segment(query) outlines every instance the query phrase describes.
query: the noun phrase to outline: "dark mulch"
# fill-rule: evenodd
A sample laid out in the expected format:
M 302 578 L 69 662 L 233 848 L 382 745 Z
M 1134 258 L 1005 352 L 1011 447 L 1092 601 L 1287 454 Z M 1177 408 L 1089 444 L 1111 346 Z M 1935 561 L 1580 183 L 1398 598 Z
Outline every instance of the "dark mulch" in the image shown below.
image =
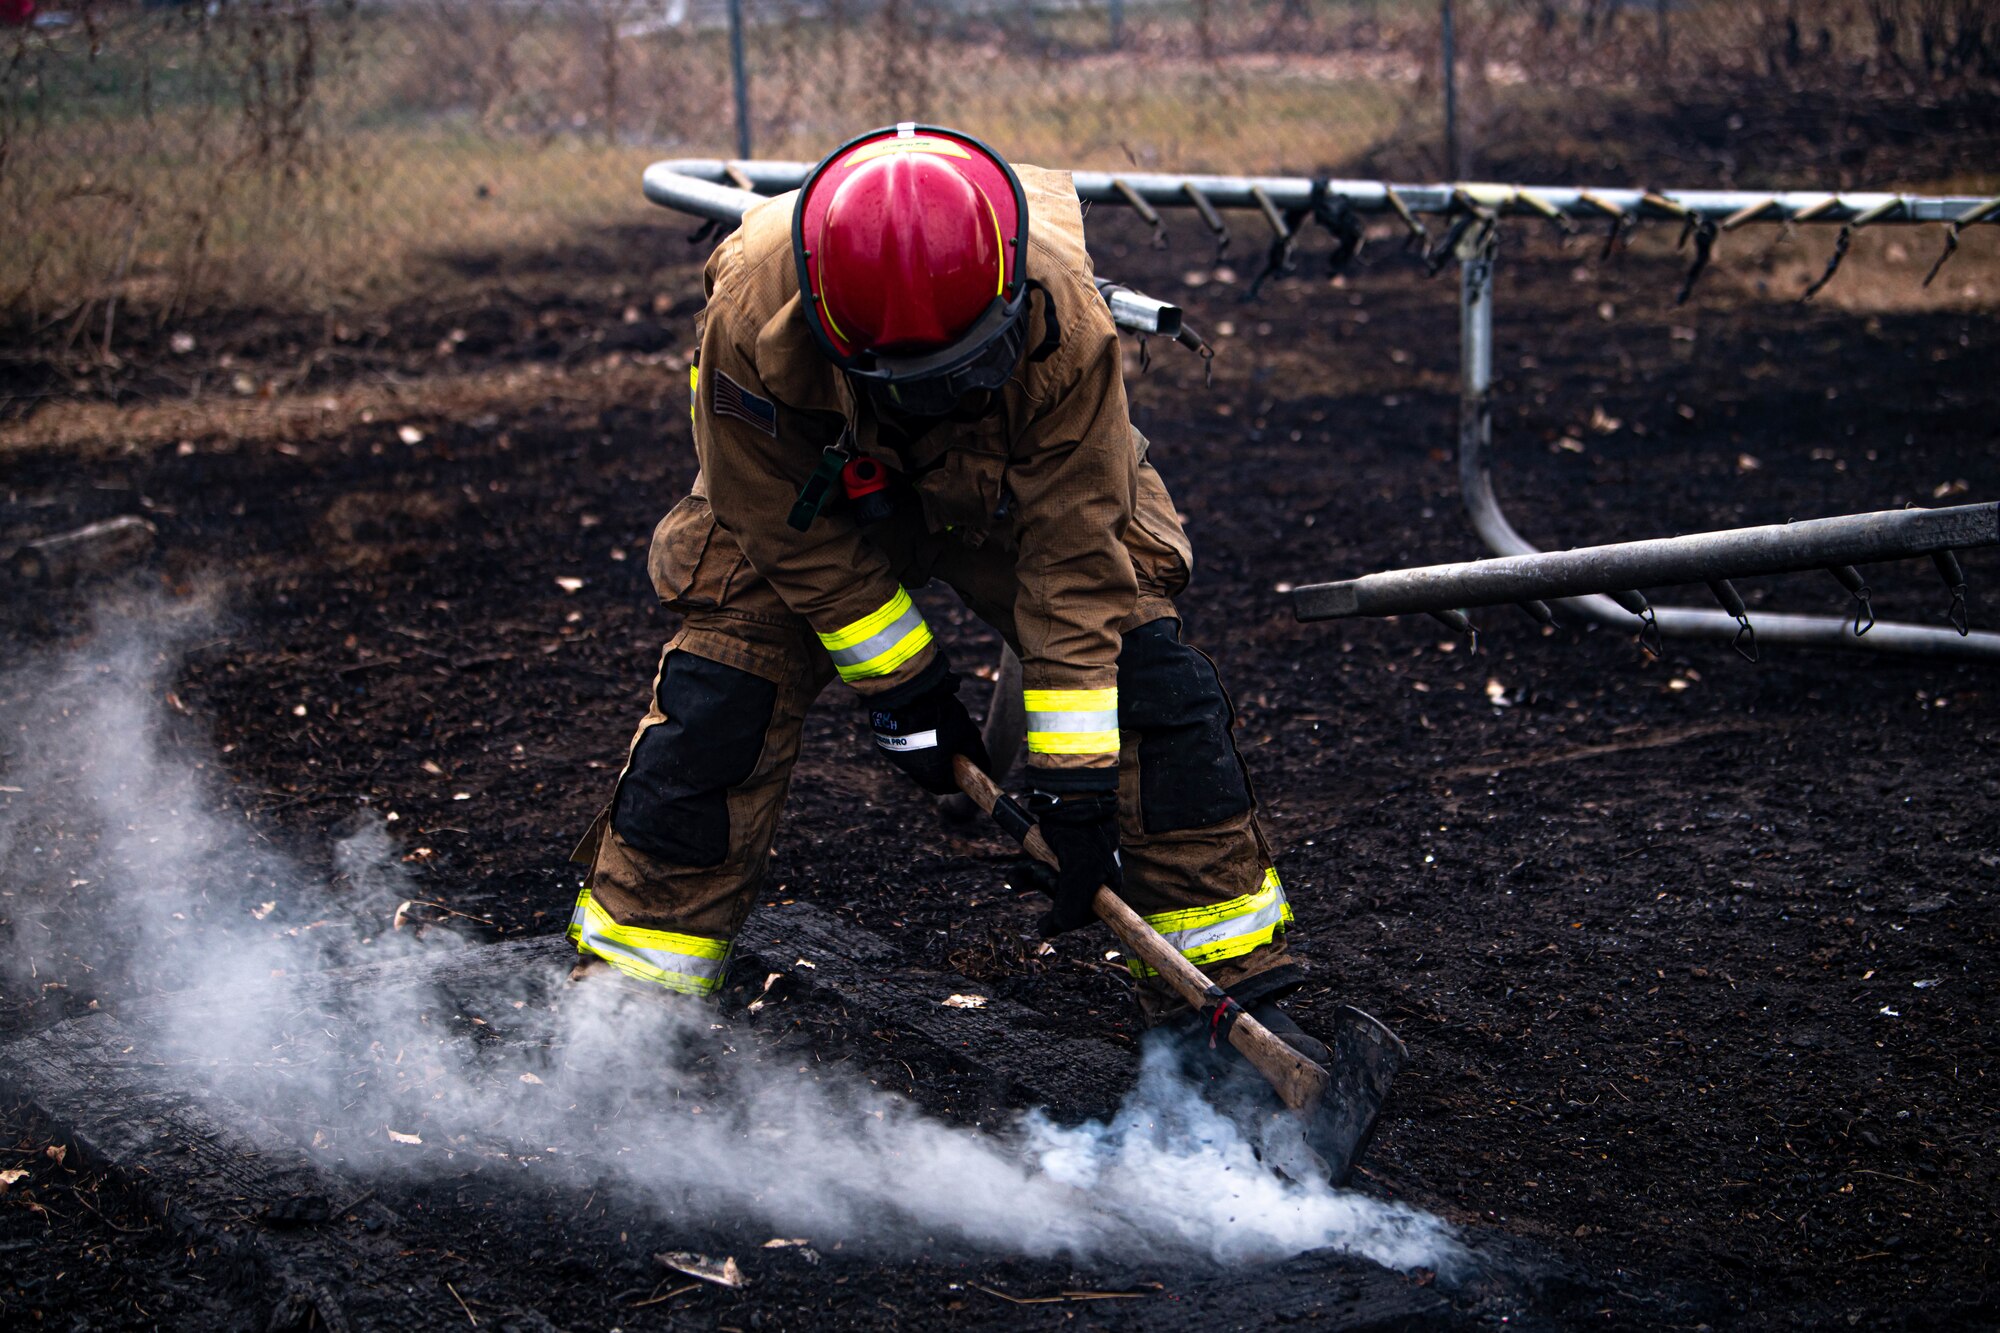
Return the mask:
M 1488 613 L 1478 654 L 1427 621 L 1298 627 L 1278 585 L 1477 554 L 1454 496 L 1455 313 L 1449 288 L 1385 254 L 1336 286 L 1310 271 L 1242 307 L 1237 284 L 1182 282 L 1193 253 L 1157 253 L 1109 220 L 1100 233 L 1104 268 L 1187 305 L 1224 348 L 1213 391 L 1190 358 L 1161 347 L 1132 398 L 1199 551 L 1187 624 L 1222 665 L 1315 976 L 1306 1021 L 1349 1000 L 1398 1026 L 1414 1053 L 1365 1183 L 1558 1258 L 1588 1280 L 1546 1290 L 1540 1312 L 1565 1322 L 1924 1325 L 1984 1320 L 1995 1298 L 1993 1023 L 2000 776 L 1990 670 L 1773 648 L 1753 667 L 1722 646 L 1673 644 L 1654 662 L 1625 634 Z M 692 480 L 683 375 L 662 364 L 653 393 L 595 398 L 585 377 L 494 422 L 422 418 L 416 446 L 379 420 L 279 450 L 204 440 L 118 458 L 8 457 L 0 546 L 108 512 L 144 509 L 161 526 L 167 595 L 219 579 L 230 617 L 172 676 L 174 734 L 215 748 L 223 798 L 313 874 L 359 806 L 384 811 L 426 894 L 507 934 L 556 930 L 575 882 L 564 856 L 606 794 L 671 620 L 653 605 L 643 572 L 649 530 Z M 2000 496 L 1994 322 L 1955 313 L 1858 315 L 1709 293 L 1675 310 L 1676 261 L 1647 250 L 1606 269 L 1536 239 L 1501 286 L 1500 484 L 1522 529 L 1552 546 L 1920 503 L 1962 478 L 1972 499 Z M 852 702 L 831 692 L 813 716 L 770 883 L 892 939 L 917 962 L 976 975 L 1080 1032 L 1130 1024 L 1090 937 L 1030 964 L 1006 946 L 1033 918 L 996 839 L 939 830 L 928 804 L 866 753 Z M 427 358 L 458 327 L 460 362 L 541 357 L 584 366 L 642 327 L 641 357 L 689 347 L 699 279 L 685 262 L 633 283 L 587 270 L 557 289 L 490 284 L 449 312 L 388 315 L 364 356 L 313 328 L 233 350 L 237 365 L 295 366 L 304 347 L 330 385 Z M 201 1267 L 90 1177 L 38 1171 L 31 1189 L 0 1196 L 1 1302 L 53 1326 L 196 1322 L 216 1311 Z M 36 969 L 6 981 L 0 1032 L 21 1033 L 165 980 L 199 981 L 199 958 L 128 960 L 117 903 L 15 848 L 0 932 Z M 602 1273 L 623 1221 L 557 1196 L 490 1223 L 506 1192 L 476 1179 L 399 1199 L 421 1242 L 502 1257 L 514 1287 L 490 1297 L 608 1323 L 619 1316 Z M 950 1268 L 853 1263 L 838 1272 L 870 1318 L 953 1318 Z M 800 1323 L 824 1311 L 832 1269 L 774 1281 L 694 1317 Z M 2 652 L 35 654 L 82 633 L 84 599 L 10 597 Z M 1939 622 L 1947 598 L 1926 566 L 1905 565 L 1875 578 L 1880 613 Z M 1833 580 L 1792 577 L 1746 586 L 1753 608 L 1841 610 Z M 966 665 L 991 658 L 991 642 L 937 589 L 924 600 Z M 270 891 L 218 884 L 212 911 L 233 922 Z M 45 1128 L 10 1112 L 0 1144 L 32 1159 Z M 1991 623 L 1993 558 L 1972 555 L 1975 620 Z M 283 899 L 272 924 L 308 924 L 320 907 L 303 889 Z M 545 1226 L 579 1238 L 563 1255 L 524 1237 Z M 943 1113 L 950 1099 L 910 1069 L 912 1095 Z M 825 1026 L 812 1039 L 829 1055 L 853 1037 Z M 138 370 L 117 391 L 155 392 Z

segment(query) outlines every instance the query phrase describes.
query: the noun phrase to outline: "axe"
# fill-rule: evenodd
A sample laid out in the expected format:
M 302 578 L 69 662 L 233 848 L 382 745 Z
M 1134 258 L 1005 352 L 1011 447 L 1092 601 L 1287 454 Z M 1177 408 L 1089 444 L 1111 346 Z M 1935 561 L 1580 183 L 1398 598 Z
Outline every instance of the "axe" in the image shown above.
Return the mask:
M 1254 1019 L 1107 887 L 1098 887 L 1092 906 L 1129 952 L 1160 976 L 1205 1022 L 1211 1041 L 1226 1039 L 1271 1086 L 1290 1115 L 1297 1117 L 1313 1168 L 1334 1185 L 1344 1184 L 1366 1147 L 1395 1076 L 1407 1058 L 1406 1047 L 1384 1024 L 1357 1009 L 1342 1005 L 1331 1043 L 1331 1069 L 1309 1060 Z M 954 756 L 954 773 L 961 790 L 1034 858 L 1053 867 L 1057 861 L 1032 819 L 965 755 Z

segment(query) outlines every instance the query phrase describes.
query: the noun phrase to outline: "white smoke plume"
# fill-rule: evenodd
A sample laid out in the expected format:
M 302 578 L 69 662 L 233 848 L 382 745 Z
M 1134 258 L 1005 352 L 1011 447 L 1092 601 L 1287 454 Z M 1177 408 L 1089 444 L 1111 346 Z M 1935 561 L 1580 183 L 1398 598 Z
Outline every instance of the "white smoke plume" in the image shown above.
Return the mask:
M 983 1252 L 1110 1263 L 1176 1258 L 1243 1264 L 1330 1247 L 1397 1268 L 1460 1268 L 1465 1254 L 1445 1223 L 1409 1207 L 1286 1179 L 1262 1164 L 1240 1130 L 1190 1090 L 1165 1050 L 1149 1050 L 1134 1089 L 1111 1121 L 1067 1126 L 1035 1111 L 992 1133 L 935 1118 L 844 1068 L 770 1051 L 752 1025 L 722 1022 L 712 1009 L 609 981 L 568 987 L 559 971 L 513 979 L 503 994 L 447 996 L 386 983 L 324 1000 L 213 1003 L 200 995 L 427 948 L 389 920 L 408 887 L 394 841 L 376 814 L 361 812 L 330 850 L 330 875 L 280 857 L 227 799 L 232 788 L 197 727 L 168 698 L 181 652 L 218 623 L 208 607 L 156 603 L 111 614 L 82 646 L 0 672 L 0 888 L 13 928 L 0 985 L 18 996 L 73 963 L 137 989 L 190 989 L 186 1007 L 151 1010 L 168 1058 L 346 1172 L 387 1177 L 481 1170 L 522 1172 L 525 1184 L 590 1186 L 679 1223 L 759 1225 L 773 1233 L 894 1255 L 940 1239 Z

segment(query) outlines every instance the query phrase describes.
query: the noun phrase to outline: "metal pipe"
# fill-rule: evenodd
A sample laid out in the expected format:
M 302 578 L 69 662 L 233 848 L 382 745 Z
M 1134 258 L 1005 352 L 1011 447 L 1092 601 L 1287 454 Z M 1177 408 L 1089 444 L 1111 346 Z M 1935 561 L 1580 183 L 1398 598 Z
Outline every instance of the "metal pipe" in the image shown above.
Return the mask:
M 1513 527 L 1497 501 L 1487 461 L 1491 441 L 1492 287 L 1494 251 L 1490 240 L 1461 264 L 1462 382 L 1458 464 L 1461 492 L 1472 524 L 1487 548 L 1504 557 L 1541 553 Z M 2000 634 L 1982 631 L 1961 637 L 1955 630 L 1876 620 L 1863 639 L 1852 633 L 1845 617 L 1760 613 L 1759 632 L 1766 642 L 1793 646 L 1855 649 L 1986 662 L 2000 661 Z M 1560 601 L 1563 610 L 1621 630 L 1635 627 L 1665 637 L 1734 641 L 1742 628 L 1734 618 L 1720 611 L 1674 606 L 1651 607 L 1637 618 L 1611 596 L 1588 595 Z M 1618 595 L 1645 605 L 1643 597 L 1627 592 Z
M 726 163 L 717 162 L 714 177 L 674 171 L 675 163 L 658 161 L 647 168 L 642 179 L 642 191 L 651 203 L 713 221 L 733 225 L 739 222 L 744 212 L 768 196 L 717 182 L 726 178 Z M 742 167 L 753 168 L 759 164 L 743 162 Z M 747 178 L 758 181 L 754 173 L 746 171 Z
M 1155 208 L 1194 208 L 1188 185 L 1216 209 L 1260 209 L 1259 190 L 1279 212 L 1312 207 L 1316 189 L 1323 185 L 1322 199 L 1341 201 L 1362 214 L 1397 215 L 1391 190 L 1411 213 L 1442 215 L 1462 210 L 1456 191 L 1496 214 L 1547 217 L 1543 205 L 1566 217 L 1601 221 L 1608 208 L 1642 218 L 1704 218 L 1720 222 L 1751 206 L 1763 205 L 1762 221 L 1838 225 L 1887 208 L 1871 225 L 1897 225 L 1958 220 L 1967 225 L 2000 225 L 2000 205 L 1966 219 L 1991 201 L 1975 196 L 1924 196 L 1874 192 L 1863 193 L 1722 191 L 1652 191 L 1618 188 L 1469 183 L 1417 185 L 1346 179 L 1316 182 L 1312 178 L 1078 171 L 1071 174 L 1080 198 L 1095 204 L 1124 204 L 1118 181 Z M 799 186 L 813 164 L 803 162 L 735 162 L 760 193 L 779 193 Z M 656 163 L 649 169 L 716 182 L 725 180 L 725 163 L 718 159 L 676 159 Z
M 746 68 L 742 0 L 728 0 L 728 25 L 736 120 L 738 158 L 749 159 L 752 155 L 752 141 L 747 69 Z
M 1648 215 L 1647 192 L 1641 190 L 1492 184 L 1393 185 L 1379 181 L 1333 180 L 1326 182 L 1324 198 L 1340 198 L 1357 212 L 1387 214 L 1395 211 L 1387 196 L 1392 188 L 1412 213 L 1452 213 L 1454 188 L 1500 214 L 1543 216 L 1543 210 L 1521 199 L 1528 194 L 1566 216 L 1584 219 L 1601 218 L 1603 209 L 1582 197 L 1587 194 L 1629 213 Z M 1950 220 L 1984 202 L 1971 196 L 1927 197 L 1874 193 L 1787 192 L 1773 196 L 1745 191 L 1660 191 L 1659 198 L 1688 213 L 1718 221 L 1766 199 L 1769 221 L 1793 219 L 1809 210 L 1820 210 L 1808 222 L 1833 223 L 1848 221 L 1873 208 L 1900 201 L 1901 211 L 1881 222 L 1933 222 Z M 1315 182 L 1309 178 L 1251 178 L 1120 173 L 1118 178 L 1155 206 L 1187 206 L 1184 186 L 1191 181 L 1216 207 L 1257 208 L 1251 189 L 1260 188 L 1278 208 L 1287 210 L 1310 206 Z M 1073 175 L 1080 197 L 1095 202 L 1118 202 L 1107 173 L 1077 172 Z M 1982 224 L 2000 223 L 2000 210 L 1980 218 Z
M 1398 570 L 1338 582 L 1301 586 L 1291 594 L 1301 621 L 1417 613 L 1553 600 L 1642 587 L 1707 583 L 1732 619 L 1748 614 L 1731 579 L 1879 562 L 2000 544 L 2000 504 L 1986 503 L 1935 509 L 1892 510 Z
M 1467 174 L 1459 151 L 1457 105 L 1455 31 L 1453 0 L 1441 0 L 1441 47 L 1445 148 L 1445 170 L 1455 180 Z
M 1181 333 L 1183 317 L 1180 307 L 1148 296 L 1108 279 L 1096 278 L 1095 282 L 1100 295 L 1105 299 L 1118 326 L 1139 333 L 1175 338 Z

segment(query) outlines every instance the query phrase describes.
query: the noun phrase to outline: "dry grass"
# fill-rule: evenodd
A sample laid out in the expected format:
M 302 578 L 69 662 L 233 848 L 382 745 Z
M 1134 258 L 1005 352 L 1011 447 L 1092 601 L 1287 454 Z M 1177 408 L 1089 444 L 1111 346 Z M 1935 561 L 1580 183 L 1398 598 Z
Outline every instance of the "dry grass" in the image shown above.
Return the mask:
M 193 307 L 351 308 L 450 277 L 453 257 L 561 249 L 589 231 L 657 217 L 637 191 L 643 166 L 659 156 L 726 155 L 734 141 L 723 34 L 647 28 L 635 0 L 595 0 L 555 10 L 463 0 L 410 0 L 390 10 L 270 0 L 255 6 L 102 12 L 93 50 L 80 29 L 17 35 L 13 62 L 0 61 L 0 228 L 20 242 L 0 248 L 0 300 L 14 320 L 79 352 L 112 353 L 121 304 L 161 320 Z M 1341 170 L 1391 144 L 1396 162 L 1435 163 L 1434 10 L 1388 0 L 1321 7 L 1309 21 L 1285 20 L 1269 0 L 1214 0 L 1130 13 L 1124 49 L 1102 50 L 1102 16 L 1082 13 L 947 22 L 938 6 L 899 0 L 844 23 L 805 20 L 778 0 L 752 8 L 753 99 L 760 156 L 811 159 L 863 125 L 913 117 L 964 125 L 1020 160 L 1075 167 L 1307 172 Z M 1587 84 L 1611 95 L 1661 71 L 1651 14 L 1636 6 L 1543 9 L 1509 0 L 1461 0 L 1468 116 L 1474 129 Z M 1806 78 L 1825 60 L 1876 61 L 1875 78 L 1917 78 L 1871 38 L 1848 0 L 1735 0 L 1675 13 L 1673 79 L 1778 62 L 1771 84 Z M 1800 7 L 1836 16 L 1834 47 L 1789 58 L 1784 20 Z
M 39 36 L 0 77 L 0 225 L 25 242 L 0 250 L 0 299 L 33 326 L 67 328 L 72 345 L 101 341 L 121 299 L 161 313 L 199 306 L 352 304 L 433 276 L 440 256 L 547 249 L 594 228 L 647 216 L 637 183 L 645 164 L 661 156 L 728 153 L 734 138 L 721 34 L 632 30 L 634 7 L 612 0 L 564 19 L 455 0 L 426 0 L 398 10 L 357 12 L 272 0 L 295 23 L 257 37 L 147 10 L 105 25 L 94 54 L 75 31 Z M 1134 25 L 1132 48 L 1119 55 L 1055 56 L 992 32 L 945 35 L 928 23 L 899 27 L 890 14 L 846 29 L 795 22 L 757 32 L 753 79 L 759 155 L 813 158 L 863 124 L 913 117 L 962 124 L 1025 161 L 1106 167 L 1314 169 L 1347 159 L 1401 123 L 1413 77 L 1406 63 L 1332 53 L 1186 52 Z
M 1396 129 L 1408 107 L 1407 85 L 1371 78 L 1356 62 L 1250 56 L 1156 61 L 1145 65 L 1099 56 L 1044 68 L 1012 66 L 994 51 L 953 52 L 936 66 L 936 88 L 880 114 L 877 120 L 917 119 L 962 126 L 1016 159 L 1076 169 L 1115 169 L 1138 165 L 1150 170 L 1305 172 L 1348 160 Z M 759 155 L 814 160 L 856 127 L 855 118 L 829 106 L 758 144 Z
M 149 126 L 72 128 L 50 134 L 16 160 L 8 204 L 25 242 L 0 251 L 0 290 L 34 317 L 53 318 L 79 303 L 101 302 L 121 290 L 150 297 L 155 307 L 319 303 L 364 296 L 421 276 L 426 262 L 443 253 L 521 248 L 555 243 L 581 225 L 612 225 L 647 212 L 637 182 L 652 152 L 565 140 L 540 142 L 392 129 L 354 132 L 313 174 L 296 176 L 228 164 L 199 151 L 197 138 L 157 119 Z M 72 141 L 89 134 L 89 150 Z
M 88 153 L 72 141 L 85 131 L 51 134 L 15 165 L 32 182 L 9 200 L 26 242 L 0 254 L 0 290 L 44 320 L 121 291 L 149 296 L 154 305 L 284 304 L 287 295 L 313 304 L 360 297 L 423 280 L 439 259 L 454 255 L 547 249 L 579 233 L 657 214 L 643 201 L 638 184 L 645 165 L 661 156 L 727 152 L 722 143 L 700 142 L 669 150 L 605 144 L 572 137 L 538 141 L 422 128 L 351 133 L 315 176 L 290 179 L 255 170 L 222 171 L 192 148 L 194 139 L 156 121 L 149 127 L 93 128 Z M 1367 86 L 1291 78 L 1216 90 L 1209 74 L 1190 72 L 1153 80 L 1105 80 L 1095 101 L 1069 97 L 1065 88 L 990 86 L 981 96 L 908 107 L 902 114 L 965 125 L 1017 159 L 1073 167 L 1226 170 L 1250 160 L 1274 170 L 1313 171 L 1347 159 L 1395 128 L 1400 104 L 1395 95 Z M 760 155 L 812 160 L 838 139 L 829 114 L 826 126 L 798 126 L 759 145 Z

